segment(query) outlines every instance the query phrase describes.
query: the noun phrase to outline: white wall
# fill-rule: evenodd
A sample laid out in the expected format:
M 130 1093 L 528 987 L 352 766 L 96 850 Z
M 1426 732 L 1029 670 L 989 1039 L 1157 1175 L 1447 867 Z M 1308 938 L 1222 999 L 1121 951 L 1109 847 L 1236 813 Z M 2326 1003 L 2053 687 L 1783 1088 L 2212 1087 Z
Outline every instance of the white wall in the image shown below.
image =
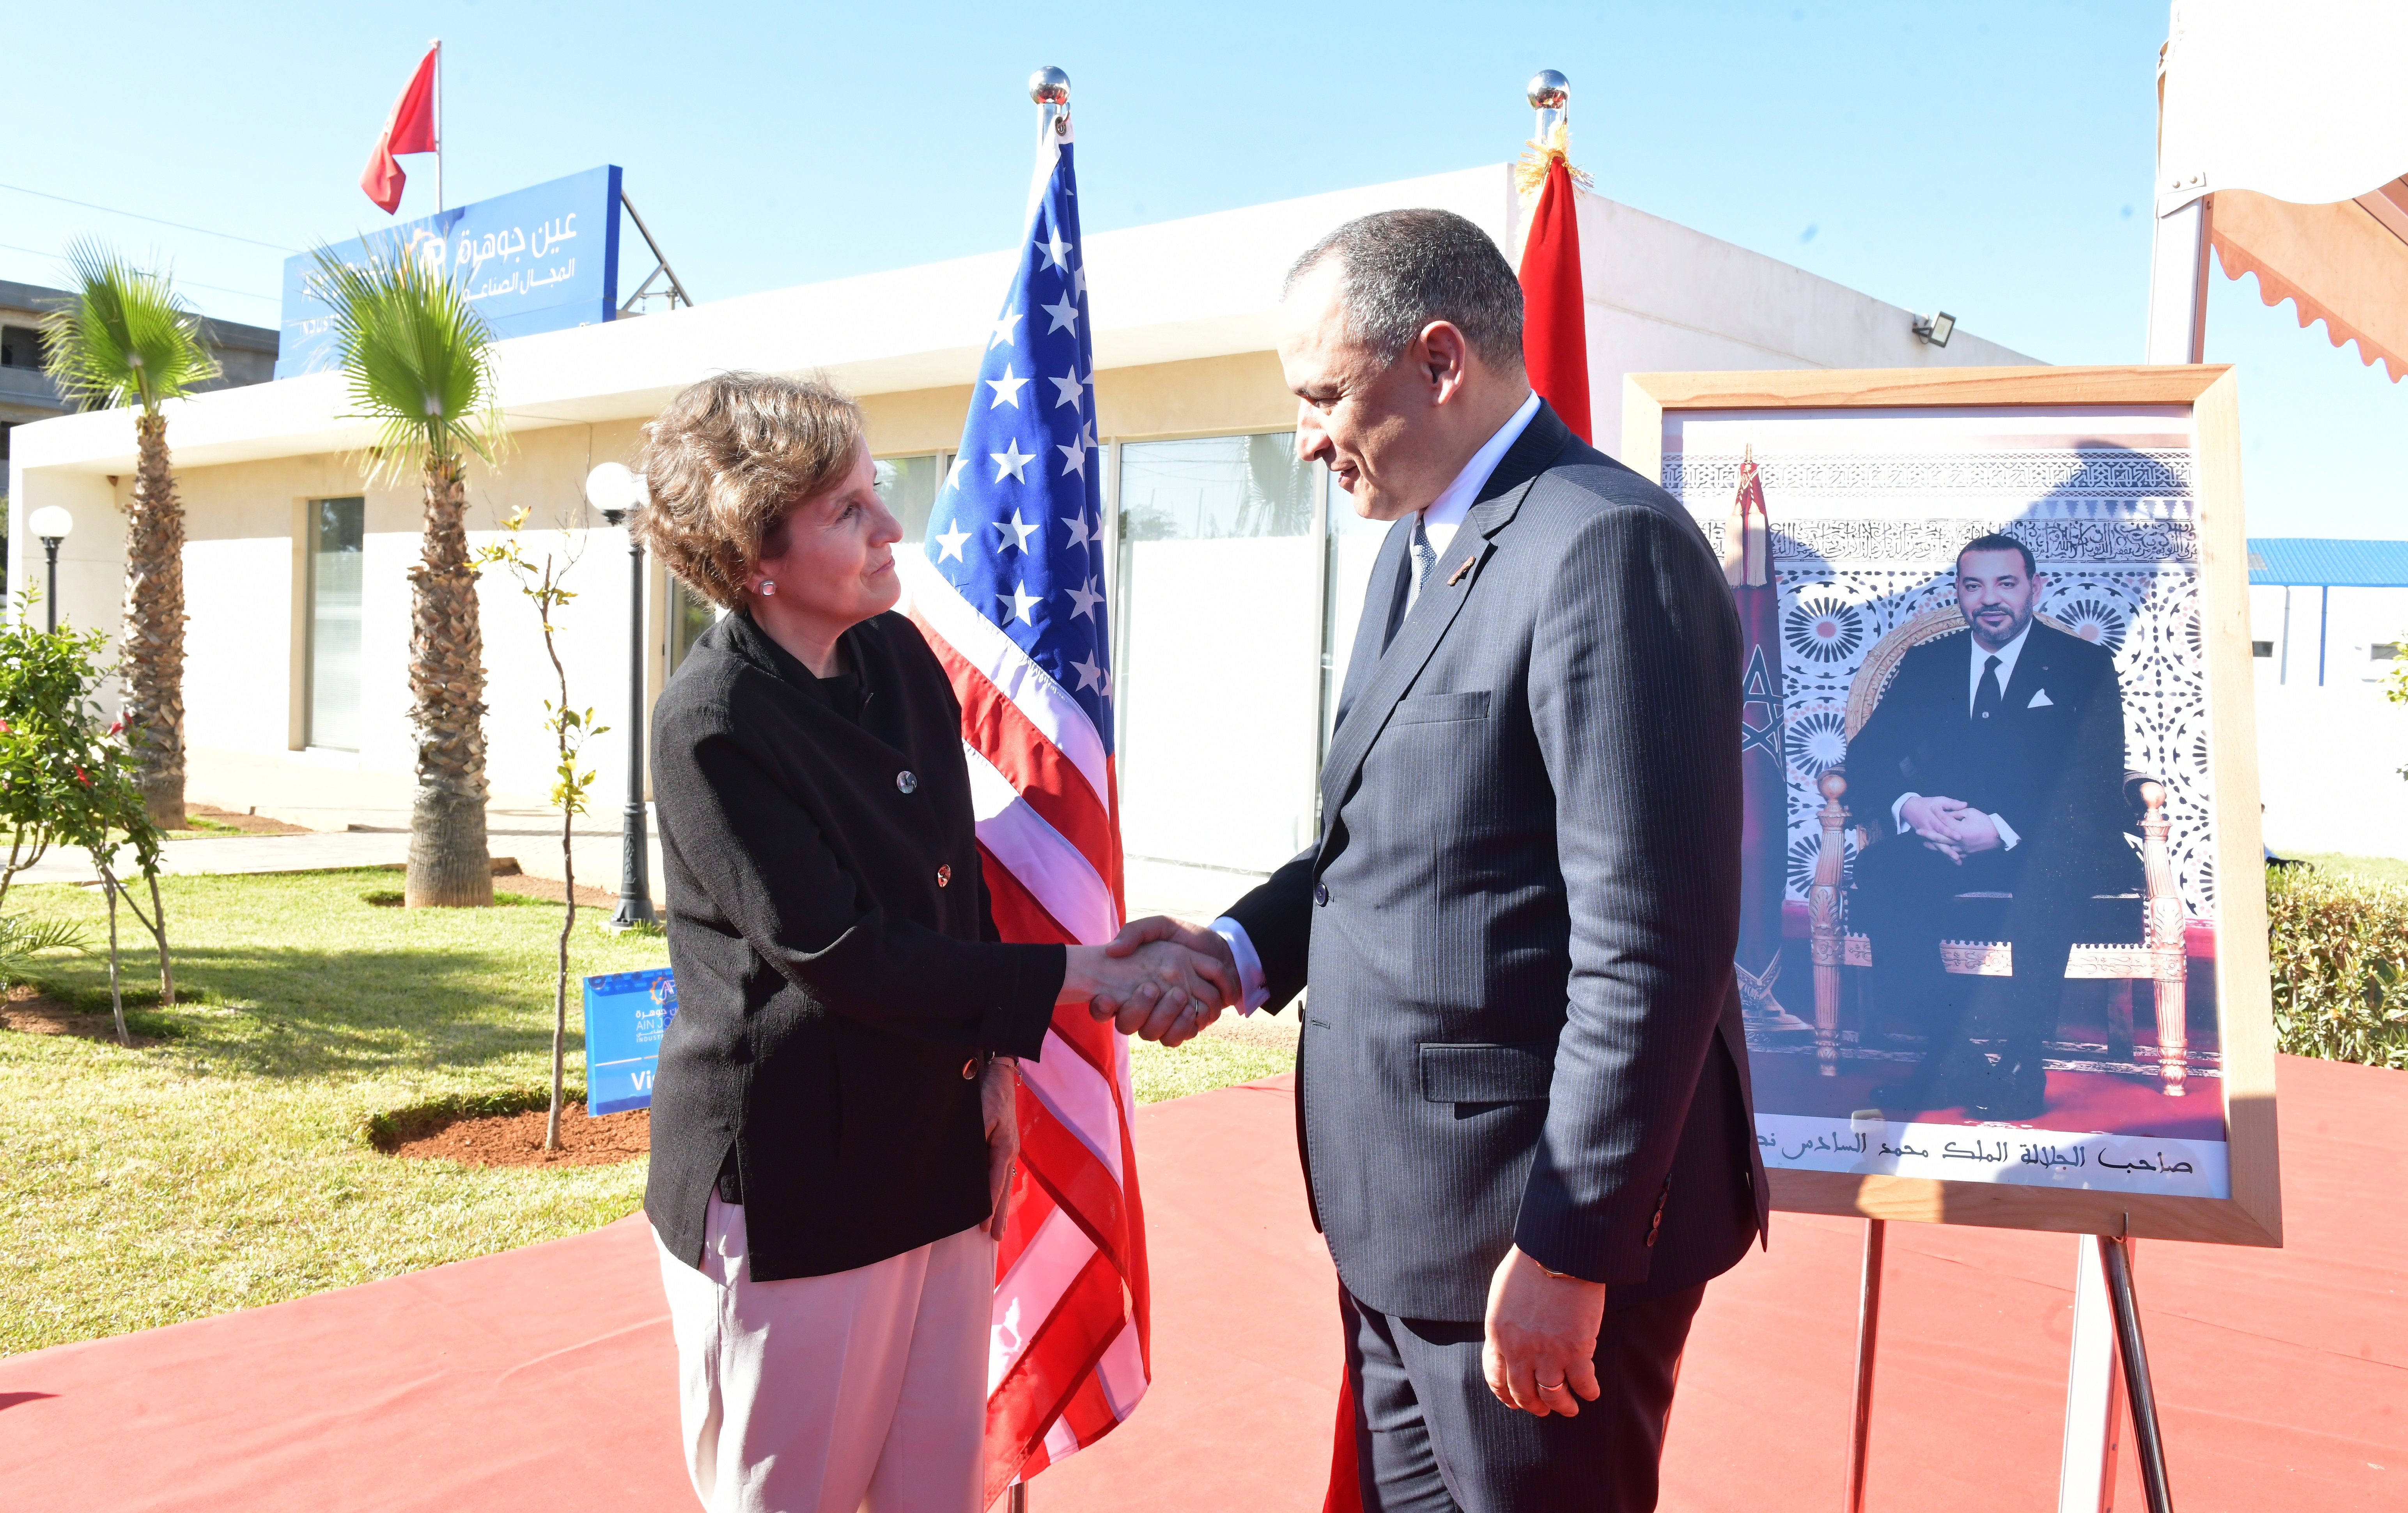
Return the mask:
M 2408 763 L 2408 707 L 2388 702 L 2384 682 L 2398 662 L 2371 655 L 2378 644 L 2408 642 L 2408 588 L 2258 586 L 2250 588 L 2252 640 L 2272 643 L 2270 655 L 2254 658 L 2261 787 L 2267 844 L 2280 853 L 2315 850 L 2408 858 L 2408 782 L 2400 773 Z
M 2373 655 L 2379 647 L 2408 645 L 2408 588 L 2281 586 L 2253 585 L 2250 591 L 2252 639 L 2272 643 L 2271 655 L 2260 660 L 2259 674 L 2288 687 L 2380 682 L 2390 671 L 2391 659 Z

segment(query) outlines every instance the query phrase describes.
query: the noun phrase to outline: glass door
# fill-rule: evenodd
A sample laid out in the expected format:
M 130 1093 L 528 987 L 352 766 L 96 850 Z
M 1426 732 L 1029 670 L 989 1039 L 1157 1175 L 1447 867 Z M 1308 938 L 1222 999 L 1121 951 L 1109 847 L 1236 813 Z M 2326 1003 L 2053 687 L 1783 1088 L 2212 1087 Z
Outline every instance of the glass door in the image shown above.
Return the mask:
M 361 641 L 364 531 L 364 498 L 351 497 L 313 500 L 308 510 L 306 745 L 355 752 L 360 745 Z

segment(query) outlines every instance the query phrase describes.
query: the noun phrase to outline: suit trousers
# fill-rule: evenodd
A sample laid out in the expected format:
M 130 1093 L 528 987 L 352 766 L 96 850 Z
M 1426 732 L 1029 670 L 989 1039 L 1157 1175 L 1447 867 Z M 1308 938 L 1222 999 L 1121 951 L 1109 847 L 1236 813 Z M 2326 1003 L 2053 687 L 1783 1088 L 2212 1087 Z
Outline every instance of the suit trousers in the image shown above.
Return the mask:
M 754 1282 L 746 1268 L 744 1206 L 709 1199 L 703 1268 L 690 1267 L 656 1241 L 678 1356 L 681 1432 L 693 1485 L 708 1513 L 980 1513 L 988 1342 L 996 1244 L 980 1226 L 868 1265 L 827 1276 Z
M 1601 1392 L 1575 1416 L 1540 1418 L 1504 1405 L 1489 1391 L 1483 1366 L 1484 1324 L 1400 1319 L 1372 1310 L 1339 1289 L 1354 1402 L 1359 1483 L 1365 1513 L 1526 1513 L 1534 1509 L 1643 1513 L 1656 1507 L 1659 1461 L 1685 1337 L 1705 1289 L 1702 1285 L 1621 1307 L 1608 1302 L 1594 1359 Z
M 2027 852 L 2029 844 L 1952 862 L 1910 834 L 1885 836 L 1857 857 L 1855 921 L 1871 942 L 1874 994 L 1880 1014 L 1927 1035 L 1930 1057 L 1945 1058 L 1977 1031 L 1969 1015 L 1977 977 L 1945 973 L 1938 947 L 1941 939 L 2004 939 L 2013 945 L 2012 1009 L 1996 1031 L 2018 1045 L 2043 1040 L 2057 1031 L 2068 958 L 2082 900 Z M 2007 893 L 2000 913 L 1977 916 L 1958 895 L 1970 892 Z

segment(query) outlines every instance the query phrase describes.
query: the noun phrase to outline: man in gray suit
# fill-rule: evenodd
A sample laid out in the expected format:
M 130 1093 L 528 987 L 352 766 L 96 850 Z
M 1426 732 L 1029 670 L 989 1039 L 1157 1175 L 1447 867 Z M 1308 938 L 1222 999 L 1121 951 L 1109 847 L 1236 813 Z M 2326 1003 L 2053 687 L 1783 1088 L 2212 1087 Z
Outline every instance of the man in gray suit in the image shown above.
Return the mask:
M 1573 436 L 1527 385 L 1518 280 L 1485 233 L 1450 212 L 1408 209 L 1356 220 L 1305 252 L 1287 278 L 1279 355 L 1299 404 L 1299 451 L 1328 465 L 1362 516 L 1394 522 L 1374 569 L 1322 782 L 1324 835 L 1208 929 L 1160 919 L 1132 923 L 1114 949 L 1168 936 L 1218 954 L 1251 1008 L 1281 1008 L 1312 984 L 1298 1056 L 1298 1129 L 1313 1214 L 1336 1261 L 1366 1509 L 1650 1508 L 1680 1352 L 1707 1280 L 1736 1263 L 1766 1223 L 1733 961 L 1739 910 L 1741 652 L 1737 618 L 1718 561 L 1676 500 Z M 1157 1029 L 1134 1006 L 1124 1027 Z

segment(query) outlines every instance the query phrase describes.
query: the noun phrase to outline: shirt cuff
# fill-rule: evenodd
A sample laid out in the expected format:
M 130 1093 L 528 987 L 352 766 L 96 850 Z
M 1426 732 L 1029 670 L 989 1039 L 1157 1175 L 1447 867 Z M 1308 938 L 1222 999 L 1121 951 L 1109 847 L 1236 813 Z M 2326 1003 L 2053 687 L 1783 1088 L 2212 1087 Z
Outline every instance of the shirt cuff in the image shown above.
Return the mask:
M 1240 999 L 1238 1006 L 1241 1015 L 1249 1015 L 1267 1002 L 1268 994 L 1266 977 L 1258 954 L 1242 924 L 1231 918 L 1225 916 L 1215 920 L 1211 928 L 1227 943 L 1237 964 L 1240 981 Z
M 2004 849 L 2013 849 L 2019 843 L 2019 835 L 2002 816 L 1991 812 L 1987 817 L 1991 820 L 2000 838 Z
M 1903 835 L 1909 833 L 1913 827 L 1902 816 L 1902 810 L 1905 803 L 1920 796 L 1917 792 L 1909 792 L 1901 794 L 1892 805 L 1891 813 L 1897 834 Z

